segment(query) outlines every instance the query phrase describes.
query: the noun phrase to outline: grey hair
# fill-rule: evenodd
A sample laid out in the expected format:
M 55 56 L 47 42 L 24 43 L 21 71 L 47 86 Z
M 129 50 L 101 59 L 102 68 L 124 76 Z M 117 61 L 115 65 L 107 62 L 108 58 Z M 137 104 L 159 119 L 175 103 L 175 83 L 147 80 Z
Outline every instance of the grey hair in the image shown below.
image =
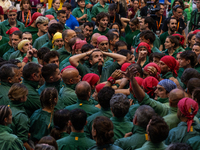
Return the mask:
M 118 32 L 116 33 L 120 34 L 118 30 L 116 29 L 111 29 L 107 32 L 111 33 L 110 32 L 114 33 L 112 32 Z
M 200 39 L 200 33 L 199 31 L 196 35 L 196 38 L 199 39 Z

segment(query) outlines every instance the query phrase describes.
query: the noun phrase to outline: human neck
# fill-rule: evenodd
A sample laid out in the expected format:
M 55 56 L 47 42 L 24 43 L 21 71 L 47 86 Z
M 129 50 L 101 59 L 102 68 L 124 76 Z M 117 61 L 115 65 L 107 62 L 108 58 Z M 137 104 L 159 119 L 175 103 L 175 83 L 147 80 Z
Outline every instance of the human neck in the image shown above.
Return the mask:
M 73 126 L 71 126 L 71 131 L 73 132 L 80 133 L 84 133 L 84 129 L 80 130 L 75 130 Z
M 11 27 L 15 27 L 16 25 L 16 21 L 14 22 L 9 22 L 9 23 Z
M 101 33 L 102 32 L 106 30 L 106 28 L 99 26 L 98 29 Z
M 45 34 L 45 33 L 40 30 L 39 30 L 37 34 L 39 37 Z
M 103 7 L 105 4 L 105 2 L 101 0 L 99 2 Z
M 70 52 L 70 45 L 69 47 L 68 43 L 64 43 L 66 44 L 64 46 L 67 51 Z
M 110 44 L 109 48 L 113 53 L 114 51 L 114 45 Z
M 175 34 L 177 32 L 175 31 L 171 31 L 169 28 L 168 33 L 170 35 Z
M 30 11 L 27 9 L 22 10 L 25 12 L 26 12 Z
M 169 48 L 168 51 L 168 53 L 172 55 L 173 54 L 175 50 L 173 48 Z
M 51 113 L 52 110 L 50 108 L 46 107 L 41 110 L 48 112 L 49 113 Z
M 35 22 L 31 24 L 31 28 L 32 27 L 36 28 L 35 23 Z

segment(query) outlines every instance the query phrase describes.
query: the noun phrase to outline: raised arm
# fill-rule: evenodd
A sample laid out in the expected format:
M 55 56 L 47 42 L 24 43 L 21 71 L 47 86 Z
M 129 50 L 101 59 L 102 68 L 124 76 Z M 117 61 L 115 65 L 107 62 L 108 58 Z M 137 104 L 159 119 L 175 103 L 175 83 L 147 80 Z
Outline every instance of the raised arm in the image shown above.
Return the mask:
M 117 61 L 119 65 L 121 65 L 126 61 L 126 57 L 122 55 L 114 53 L 104 52 L 102 50 L 103 55 L 105 55 L 111 57 Z
M 123 26 L 124 30 L 126 28 L 127 24 L 130 20 L 131 19 L 121 17 L 121 22 Z

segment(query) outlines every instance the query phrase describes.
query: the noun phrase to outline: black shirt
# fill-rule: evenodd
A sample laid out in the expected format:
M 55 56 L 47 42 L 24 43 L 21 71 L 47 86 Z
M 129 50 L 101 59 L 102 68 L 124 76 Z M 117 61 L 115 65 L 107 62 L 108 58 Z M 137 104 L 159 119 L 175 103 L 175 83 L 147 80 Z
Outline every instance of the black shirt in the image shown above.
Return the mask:
M 147 16 L 147 13 L 148 9 L 146 5 L 145 7 L 141 8 L 140 13 L 141 16 L 144 17 L 142 16 Z
M 114 17 L 111 17 L 110 15 L 110 24 L 117 22 L 115 23 L 118 23 L 122 28 L 122 24 L 120 19 L 120 15 L 116 13 L 115 17 Z M 115 18 L 115 22 L 114 19 L 114 18 Z
M 154 20 L 154 26 L 152 28 L 155 33 L 156 33 L 157 30 L 161 31 L 164 21 L 166 18 L 166 17 L 162 15 L 162 18 L 161 23 L 159 29 L 157 29 L 157 22 L 159 27 L 160 19 L 160 17 L 156 16 L 158 15 L 152 14 L 151 16 Z

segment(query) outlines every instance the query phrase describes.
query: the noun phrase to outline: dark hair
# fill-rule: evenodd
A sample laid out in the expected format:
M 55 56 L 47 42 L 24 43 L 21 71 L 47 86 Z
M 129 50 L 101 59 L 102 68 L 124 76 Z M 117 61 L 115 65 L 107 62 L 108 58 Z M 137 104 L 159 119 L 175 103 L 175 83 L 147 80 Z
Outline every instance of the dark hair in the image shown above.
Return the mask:
M 175 11 L 176 12 L 178 8 L 182 9 L 183 11 L 183 7 L 179 5 L 177 5 L 173 7 L 173 11 Z
M 184 11 L 185 6 L 184 8 L 184 4 L 182 0 L 174 0 L 173 5 L 172 3 L 172 8 L 174 8 L 175 4 L 175 2 L 179 2 L 181 4 L 177 6 L 181 6 Z
M 56 150 L 55 147 L 52 146 L 47 144 L 36 144 L 35 149 L 33 150 Z
M 172 143 L 174 144 L 170 144 L 166 150 L 193 150 L 191 146 L 185 143 Z
M 64 10 L 60 10 L 57 12 L 57 16 L 60 16 L 60 14 L 66 14 L 66 11 Z
M 30 62 L 26 64 L 23 68 L 23 77 L 25 80 L 29 80 L 32 74 L 35 73 L 39 73 L 39 68 L 41 68 L 41 66 L 40 65 L 33 62 Z
M 118 47 L 123 46 L 128 46 L 126 42 L 122 41 L 118 41 L 115 43 L 115 47 L 116 51 L 118 51 Z
M 29 10 L 33 9 L 32 8 L 31 6 L 32 6 L 30 2 L 30 0 L 21 0 L 20 5 L 20 7 L 21 11 L 25 10 L 23 8 L 23 4 L 27 1 L 29 5 Z
M 117 51 L 117 54 L 119 54 L 127 57 L 128 54 L 132 55 L 132 52 L 129 50 L 121 49 L 123 50 Z
M 13 35 L 13 34 L 18 36 L 20 40 L 21 38 L 22 40 L 22 31 L 15 31 L 11 34 Z
M 180 38 L 178 36 L 174 36 L 170 35 L 166 38 L 169 38 L 171 43 L 174 43 L 175 44 L 173 48 L 175 48 L 179 46 L 179 42 Z
M 80 82 L 76 85 L 75 92 L 78 98 L 79 99 L 83 100 L 87 100 L 89 96 L 89 92 L 91 91 L 91 88 L 89 84 L 85 81 L 82 81 Z
M 70 115 L 70 119 L 72 124 L 74 128 L 74 129 L 79 131 L 83 129 L 85 125 L 87 118 L 87 114 L 84 110 L 76 108 L 76 109 L 71 110 Z
M 173 17 L 168 17 L 170 18 L 166 18 L 166 23 L 169 24 L 171 20 L 177 20 Z
M 58 146 L 56 140 L 51 136 L 46 136 L 42 137 L 38 143 L 39 144 L 47 144 L 52 146 L 55 147 L 56 150 L 58 150 Z
M 114 135 L 114 130 L 113 132 L 114 127 L 112 121 L 108 118 L 104 116 L 100 116 L 96 117 L 93 121 L 93 127 L 96 131 L 96 144 L 97 146 L 101 146 L 109 144 L 113 144 L 113 142 L 112 138 Z
M 22 62 L 17 59 L 12 59 L 10 60 L 9 60 L 12 64 L 17 65 L 19 63 L 20 63 Z
M 51 109 L 51 115 L 50 122 L 48 126 L 48 130 L 49 129 L 52 121 L 52 118 L 55 105 L 56 107 L 57 102 L 55 102 L 55 99 L 59 100 L 58 99 L 58 92 L 55 88 L 51 87 L 47 87 L 49 88 L 45 88 L 41 93 L 40 98 L 41 105 L 43 109 L 44 108 L 47 107 Z
M 108 11 L 113 11 L 117 9 L 117 5 L 114 3 L 110 4 L 109 3 Z
M 144 37 L 144 39 L 149 40 L 150 40 L 150 43 L 153 44 L 153 42 L 154 42 L 156 38 L 154 33 L 150 30 L 145 30 L 140 33 L 140 37 Z
M 101 89 L 98 94 L 98 101 L 102 108 L 110 108 L 110 100 L 115 92 L 115 90 L 113 88 L 109 87 L 105 87 Z
M 45 54 L 51 51 L 50 50 L 50 49 L 46 47 L 43 47 L 39 49 L 37 53 L 37 57 L 40 59 L 43 59 Z
M 192 68 L 193 67 L 196 65 L 197 61 L 197 57 L 195 52 L 191 51 L 183 51 L 180 55 L 180 57 L 186 59 L 186 60 L 190 60 L 190 64 Z
M 168 137 L 169 129 L 168 125 L 167 124 L 162 117 L 158 116 L 153 116 L 149 123 L 148 129 L 147 129 L 149 133 L 150 139 L 152 143 L 159 143 L 166 139 Z
M 65 7 L 69 10 L 73 9 L 72 8 L 72 6 L 69 2 L 65 2 L 62 6 L 63 7 Z
M 121 25 L 120 27 L 119 23 L 115 22 L 116 23 L 112 23 L 109 28 L 109 29 L 113 29 L 111 28 L 115 25 L 117 25 L 119 29 L 118 33 L 119 31 L 119 36 L 121 36 Z
M 8 77 L 12 77 L 11 78 L 15 76 L 15 73 L 13 69 L 15 68 L 16 69 L 20 69 L 16 66 L 18 65 L 10 64 L 4 64 L 4 65 L 0 67 L 0 77 L 1 81 L 7 82 Z
M 99 25 L 98 21 L 99 23 L 101 19 L 105 17 L 107 17 L 109 21 L 110 18 L 108 14 L 109 13 L 101 12 L 98 14 L 97 14 L 96 18 L 96 22 L 95 22 L 98 27 Z
M 192 95 L 193 92 L 195 88 L 200 88 L 200 79 L 198 78 L 191 78 L 188 82 L 187 84 L 188 92 Z
M 94 46 L 90 44 L 86 44 L 82 46 L 81 51 L 83 53 L 88 51 L 94 49 Z
M 81 39 L 81 40 L 85 40 L 85 37 L 83 33 L 77 33 L 77 37 Z M 75 30 L 74 29 L 74 31 L 75 31 Z M 82 30 L 81 29 L 81 31 L 82 31 Z
M 117 39 L 118 35 L 112 32 L 108 32 L 108 34 L 107 32 L 105 36 L 108 38 L 108 39 L 109 44 L 111 40 L 112 42 L 116 37 Z
M 56 2 L 56 0 L 53 0 L 52 3 L 52 4 Z
M 151 54 L 153 54 L 153 57 L 155 57 L 159 59 L 160 59 L 166 55 L 164 53 L 160 53 L 156 52 Z
M 93 59 L 92 54 L 95 52 L 100 52 L 102 51 L 97 48 L 95 48 L 92 52 L 89 57 L 89 60 L 92 60 Z
M 143 72 L 142 68 L 139 64 L 135 63 L 133 64 L 132 64 L 129 66 L 128 67 L 129 69 L 133 67 L 137 69 L 137 70 L 140 74 L 140 77 L 143 77 Z
M 53 58 L 58 57 L 59 59 L 59 53 L 56 51 L 51 51 L 47 52 L 44 56 L 43 60 L 44 62 L 49 63 L 50 59 Z
M 188 46 L 190 46 L 189 40 L 190 42 L 192 38 L 192 37 L 196 35 L 197 34 L 189 34 L 187 41 L 188 41 Z
M 130 103 L 127 97 L 125 97 L 127 96 L 121 93 L 117 93 L 119 94 L 113 94 L 113 95 L 110 101 L 110 106 L 115 117 L 119 118 L 123 117 L 128 113 L 130 105 Z
M 69 128 L 67 124 L 70 119 L 70 111 L 66 109 L 62 109 L 57 111 L 54 114 L 53 120 L 54 124 L 54 128 L 51 131 L 50 135 L 56 139 L 54 140 L 57 140 L 61 138 L 61 134 L 66 127 L 67 129 L 67 131 L 66 131 L 69 135 L 71 131 L 70 126 Z
M 75 44 L 77 39 L 81 39 L 78 37 L 74 37 L 70 39 L 68 43 L 70 48 L 70 51 L 72 51 L 72 48 L 74 44 Z
M 60 68 L 55 64 L 53 63 L 49 64 L 48 64 L 42 67 L 41 72 L 42 70 L 42 75 L 46 82 L 48 82 L 50 77 L 55 75 L 56 71 L 56 69 Z
M 139 19 L 137 18 L 133 18 L 129 21 L 135 25 L 138 25 L 139 23 Z
M 52 39 L 52 34 L 55 34 L 58 30 L 62 31 L 63 30 L 63 26 L 61 24 L 57 23 L 55 23 L 51 24 L 48 28 L 48 32 L 50 35 Z
M 192 78 L 200 78 L 200 74 L 199 73 L 196 69 L 192 68 L 187 68 L 187 70 L 186 68 L 182 74 L 181 78 L 181 82 L 186 83 L 187 82 Z
M 8 117 L 9 117 L 11 110 L 7 105 L 0 105 L 0 123 L 1 125 L 5 125 L 4 119 Z
M 93 27 L 94 30 L 94 24 L 91 22 L 85 22 L 83 26 L 84 26 L 84 28 L 87 26 L 91 27 L 89 28 Z
M 154 25 L 154 21 L 152 17 L 145 17 L 144 20 L 145 25 L 147 22 L 148 24 L 148 28 L 151 30 Z
M 81 1 L 84 1 L 85 3 L 85 0 L 77 0 L 77 3 Z
M 200 106 L 200 88 L 195 88 L 192 93 L 194 101 L 196 98 L 197 100 L 197 102 Z

